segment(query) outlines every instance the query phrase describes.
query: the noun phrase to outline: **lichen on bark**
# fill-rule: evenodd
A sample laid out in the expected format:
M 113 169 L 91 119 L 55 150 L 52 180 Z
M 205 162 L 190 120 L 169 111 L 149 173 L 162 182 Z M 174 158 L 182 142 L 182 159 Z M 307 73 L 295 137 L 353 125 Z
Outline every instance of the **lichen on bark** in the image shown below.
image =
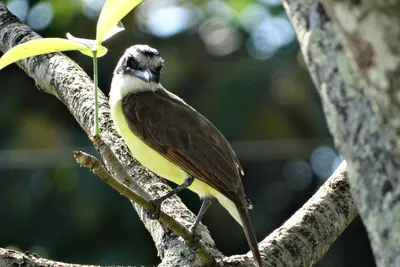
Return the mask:
M 400 169 L 398 164 L 400 123 L 398 116 L 400 111 L 397 103 L 399 91 L 394 87 L 399 67 L 399 56 L 388 39 L 398 40 L 399 19 L 396 11 L 389 11 L 390 3 L 373 4 L 372 2 L 328 1 L 323 2 L 315 1 L 301 1 L 285 0 L 285 7 L 294 26 L 306 62 L 321 98 L 329 128 L 334 138 L 336 147 L 348 163 L 349 178 L 352 192 L 367 230 L 376 261 L 379 266 L 400 266 L 400 233 L 399 229 L 400 207 Z

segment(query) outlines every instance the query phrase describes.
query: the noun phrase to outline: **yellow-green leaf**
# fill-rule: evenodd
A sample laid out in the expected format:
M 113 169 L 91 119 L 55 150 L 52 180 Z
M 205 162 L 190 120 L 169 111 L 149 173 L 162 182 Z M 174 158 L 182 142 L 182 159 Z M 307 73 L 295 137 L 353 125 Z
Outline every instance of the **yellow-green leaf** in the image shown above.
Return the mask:
M 93 53 L 85 45 L 65 39 L 59 38 L 44 38 L 32 40 L 14 47 L 5 53 L 0 59 L 0 70 L 6 66 L 24 58 L 30 57 L 34 56 L 48 53 L 65 51 L 74 50 L 78 50 L 85 54 L 91 55 Z M 107 49 L 103 47 L 105 49 L 99 49 L 99 56 L 106 54 Z
M 80 44 L 86 47 L 87 49 L 82 50 L 78 50 L 82 53 L 90 57 L 93 57 L 93 51 L 97 50 L 97 54 L 96 55 L 97 57 L 101 57 L 106 54 L 108 50 L 104 46 L 100 45 L 96 45 L 96 41 L 95 40 L 82 38 L 74 37 L 72 34 L 68 33 L 66 35 L 68 40 L 72 41 L 72 42 Z
M 97 44 L 101 44 L 105 39 L 105 38 L 109 32 L 117 23 L 119 21 L 134 8 L 143 1 L 141 0 L 107 0 L 103 7 L 98 20 L 96 34 L 96 40 Z
M 108 49 L 105 47 L 101 45 L 99 45 L 97 49 L 97 52 L 96 57 L 98 57 L 98 58 L 103 56 L 107 53 Z M 95 56 L 93 55 L 93 51 L 88 49 L 84 50 L 79 50 L 80 53 L 81 51 L 81 53 L 90 57 L 91 57 Z
M 102 41 L 103 42 L 110 38 L 116 34 L 124 30 L 125 30 L 124 26 L 120 20 L 119 22 L 110 29 Z
M 80 38 L 76 37 L 69 33 L 66 34 L 67 39 L 73 42 L 78 43 L 83 45 L 87 48 L 93 50 L 95 50 L 96 44 L 95 40 L 83 38 Z

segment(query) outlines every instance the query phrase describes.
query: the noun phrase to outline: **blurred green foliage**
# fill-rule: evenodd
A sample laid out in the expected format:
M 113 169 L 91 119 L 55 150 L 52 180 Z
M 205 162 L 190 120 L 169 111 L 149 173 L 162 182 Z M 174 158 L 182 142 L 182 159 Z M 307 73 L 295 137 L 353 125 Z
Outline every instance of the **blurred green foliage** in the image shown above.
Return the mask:
M 246 192 L 256 208 L 250 213 L 260 240 L 279 226 L 309 199 L 331 172 L 340 160 L 333 148 L 318 96 L 313 86 L 280 2 L 275 0 L 244 1 L 234 0 L 161 1 L 147 0 L 123 20 L 126 30 L 106 43 L 109 53 L 99 60 L 99 87 L 108 94 L 113 69 L 126 48 L 134 44 L 145 43 L 158 49 L 166 62 L 160 82 L 169 90 L 177 94 L 211 120 L 232 143 L 247 173 L 244 182 Z M 87 137 L 63 105 L 53 97 L 36 91 L 33 81 L 14 65 L 0 71 L 0 246 L 27 250 L 55 260 L 77 263 L 131 265 L 150 265 L 159 262 L 153 242 L 129 202 L 85 169 L 79 169 L 72 158 L 72 151 L 78 149 L 94 152 Z M 63 0 L 41 1 L 12 0 L 7 2 L 10 8 L 40 34 L 45 37 L 65 37 L 66 31 L 84 38 L 94 38 L 96 19 L 104 1 L 88 0 Z M 360 221 L 356 219 L 316 266 L 353 266 L 354 262 L 365 267 L 375 267 L 364 228 Z M 241 229 L 220 206 L 213 205 L 204 220 L 221 250 L 226 254 L 243 253 L 249 249 Z M 78 53 L 65 53 L 78 62 L 87 73 L 92 73 L 92 60 Z M 180 196 L 195 213 L 201 204 L 196 195 L 185 190 Z

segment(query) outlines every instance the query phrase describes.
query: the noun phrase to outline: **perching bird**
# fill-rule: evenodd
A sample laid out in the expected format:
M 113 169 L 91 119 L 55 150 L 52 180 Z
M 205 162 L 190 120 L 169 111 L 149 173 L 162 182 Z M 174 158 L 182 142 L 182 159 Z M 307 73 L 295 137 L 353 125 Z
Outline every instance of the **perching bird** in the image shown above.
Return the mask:
M 163 66 L 163 60 L 158 51 L 146 45 L 136 45 L 127 49 L 117 64 L 111 85 L 110 98 L 111 115 L 118 132 L 125 141 L 134 157 L 143 165 L 158 175 L 179 185 L 169 193 L 153 201 L 159 210 L 162 201 L 185 188 L 189 189 L 195 192 L 204 200 L 191 230 L 193 234 L 202 217 L 214 198 L 220 202 L 243 228 L 257 265 L 262 266 L 256 238 L 247 210 L 251 205 L 244 193 L 242 179 L 244 172 L 234 152 L 228 142 L 216 127 L 207 119 L 177 96 L 166 90 L 160 83 L 160 72 Z

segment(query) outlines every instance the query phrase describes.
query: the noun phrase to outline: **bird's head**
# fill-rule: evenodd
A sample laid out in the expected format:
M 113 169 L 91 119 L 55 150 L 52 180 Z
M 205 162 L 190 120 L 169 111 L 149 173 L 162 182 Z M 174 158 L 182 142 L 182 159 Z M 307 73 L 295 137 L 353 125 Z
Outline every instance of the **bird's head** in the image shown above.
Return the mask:
M 111 87 L 110 95 L 117 96 L 118 94 L 118 98 L 123 97 L 128 94 L 143 91 L 154 91 L 162 86 L 159 85 L 160 77 L 160 73 L 163 66 L 163 60 L 160 54 L 157 50 L 146 45 L 136 45 L 127 49 L 119 61 L 114 71 L 114 75 Z
M 163 60 L 160 54 L 157 50 L 146 45 L 136 45 L 127 49 L 124 54 L 119 61 L 114 73 L 120 75 L 129 75 L 137 78 L 147 83 L 159 83 L 160 77 L 160 72 L 163 66 Z

